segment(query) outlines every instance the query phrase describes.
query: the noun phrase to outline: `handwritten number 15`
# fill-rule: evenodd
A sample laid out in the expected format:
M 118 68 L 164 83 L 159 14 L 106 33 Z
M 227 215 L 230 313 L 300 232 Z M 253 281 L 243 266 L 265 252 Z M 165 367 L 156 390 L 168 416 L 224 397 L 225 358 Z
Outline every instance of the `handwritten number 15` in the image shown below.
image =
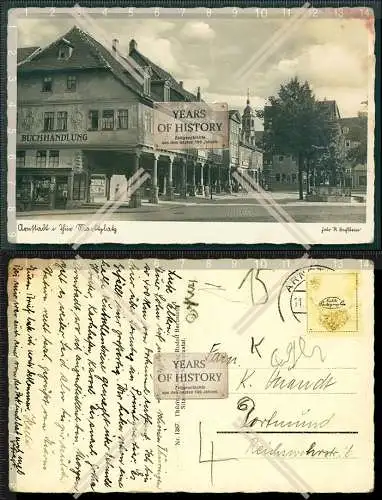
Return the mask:
M 251 297 L 252 305 L 262 305 L 267 303 L 269 299 L 269 296 L 267 288 L 263 280 L 259 276 L 261 269 L 257 269 L 251 268 L 246 274 L 244 278 L 237 289 L 241 289 L 246 282 L 249 284 Z M 260 302 L 255 302 L 254 291 L 255 287 L 258 286 L 259 282 L 264 291 L 265 295 L 264 299 Z

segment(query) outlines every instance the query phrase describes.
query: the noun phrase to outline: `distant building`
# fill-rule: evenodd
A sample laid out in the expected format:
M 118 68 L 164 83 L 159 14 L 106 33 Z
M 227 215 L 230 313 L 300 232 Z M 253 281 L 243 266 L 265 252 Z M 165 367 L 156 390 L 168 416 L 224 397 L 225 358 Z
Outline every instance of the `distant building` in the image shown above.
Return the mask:
M 357 117 L 342 118 L 341 121 L 342 132 L 344 139 L 344 145 L 347 155 L 350 150 L 359 146 L 363 143 L 367 143 L 367 120 L 366 122 L 367 114 L 361 111 Z M 348 160 L 345 165 L 346 173 L 346 182 L 348 186 L 361 191 L 366 190 L 367 182 L 367 167 L 366 162 L 358 163 L 354 164 Z
M 256 141 L 257 133 L 255 129 L 255 113 L 250 104 L 250 100 L 248 95 L 245 109 L 241 117 L 239 110 L 229 110 L 229 149 L 226 150 L 224 157 L 224 162 L 229 173 L 236 171 L 241 172 L 246 171 L 253 180 L 255 187 L 262 184 L 263 150 L 256 145 Z M 239 183 L 229 174 L 229 190 L 239 190 Z

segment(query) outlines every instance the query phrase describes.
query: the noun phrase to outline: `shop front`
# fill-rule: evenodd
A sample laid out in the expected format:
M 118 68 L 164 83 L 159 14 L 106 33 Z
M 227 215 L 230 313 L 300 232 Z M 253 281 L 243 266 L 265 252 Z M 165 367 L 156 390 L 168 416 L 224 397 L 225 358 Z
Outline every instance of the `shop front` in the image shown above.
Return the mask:
M 21 172 L 17 174 L 16 185 L 16 205 L 17 211 L 64 209 L 80 204 L 86 201 L 86 177 L 84 174 L 74 175 L 73 172 L 51 173 L 40 172 L 28 173 Z

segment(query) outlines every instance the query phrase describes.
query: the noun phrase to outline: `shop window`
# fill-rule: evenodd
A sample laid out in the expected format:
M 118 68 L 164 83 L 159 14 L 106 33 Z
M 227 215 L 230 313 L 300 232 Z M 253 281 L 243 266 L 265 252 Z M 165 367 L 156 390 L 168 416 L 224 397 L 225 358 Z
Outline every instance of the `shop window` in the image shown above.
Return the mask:
M 77 86 L 77 80 L 76 76 L 70 75 L 67 78 L 67 90 L 70 91 L 75 91 Z
M 59 166 L 59 151 L 57 150 L 50 150 L 49 153 L 48 166 L 54 168 Z
M 65 111 L 60 111 L 58 112 L 57 113 L 57 130 L 60 131 L 66 131 L 67 129 L 67 121 L 68 113 Z
M 60 45 L 58 51 L 58 60 L 66 60 L 70 58 L 72 54 L 73 48 L 68 45 Z
M 17 151 L 16 152 L 16 168 L 23 167 L 25 166 L 26 152 L 27 151 L 21 150 Z
M 45 150 L 38 150 L 36 153 L 36 167 L 39 168 L 44 168 L 46 167 L 47 159 L 47 151 Z
M 102 115 L 102 129 L 105 130 L 113 130 L 114 128 L 114 110 L 103 110 Z
M 54 130 L 54 112 L 45 112 L 44 115 L 44 131 L 50 131 Z
M 98 110 L 90 110 L 88 116 L 88 130 L 92 131 L 97 130 L 98 130 L 99 126 L 99 114 Z
M 278 172 L 275 176 L 275 180 L 278 182 L 280 182 L 280 175 Z
M 118 109 L 118 129 L 127 129 L 128 127 L 128 110 L 124 109 L 120 109 L 119 111 Z
M 33 202 L 38 203 L 49 203 L 50 187 L 50 179 L 48 178 L 43 178 L 34 181 L 33 192 Z
M 52 92 L 52 78 L 50 77 L 44 77 L 42 83 L 42 92 Z

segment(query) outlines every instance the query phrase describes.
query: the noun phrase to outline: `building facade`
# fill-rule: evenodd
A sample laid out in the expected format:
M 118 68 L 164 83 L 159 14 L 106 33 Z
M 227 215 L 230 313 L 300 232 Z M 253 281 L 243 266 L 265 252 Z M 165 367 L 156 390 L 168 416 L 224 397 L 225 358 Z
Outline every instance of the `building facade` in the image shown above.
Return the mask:
M 234 171 L 241 173 L 246 172 L 252 179 L 252 187 L 262 187 L 263 151 L 256 144 L 255 118 L 255 114 L 250 104 L 249 96 L 247 98 L 247 103 L 242 115 L 236 110 L 229 110 L 229 148 L 225 151 L 224 158 L 225 171 L 228 172 L 227 180 L 229 192 L 243 189 L 242 185 L 230 174 Z
M 190 150 L 170 151 L 154 149 L 153 112 L 154 103 L 160 101 L 201 101 L 200 89 L 194 94 L 189 92 L 167 72 L 151 61 L 140 52 L 135 40 L 131 40 L 128 53 L 122 53 L 116 39 L 106 48 L 89 34 L 74 26 L 68 33 L 43 48 L 34 47 L 18 49 L 18 79 L 16 177 L 17 210 L 68 208 L 109 201 L 117 198 L 129 200 L 130 206 L 139 206 L 142 196 L 157 204 L 160 196 L 172 199 L 175 194 L 183 197 L 203 194 L 212 189 L 216 192 L 229 191 L 231 160 L 227 161 L 226 150 Z M 150 179 L 131 196 L 127 193 L 129 178 L 141 168 L 150 173 Z

